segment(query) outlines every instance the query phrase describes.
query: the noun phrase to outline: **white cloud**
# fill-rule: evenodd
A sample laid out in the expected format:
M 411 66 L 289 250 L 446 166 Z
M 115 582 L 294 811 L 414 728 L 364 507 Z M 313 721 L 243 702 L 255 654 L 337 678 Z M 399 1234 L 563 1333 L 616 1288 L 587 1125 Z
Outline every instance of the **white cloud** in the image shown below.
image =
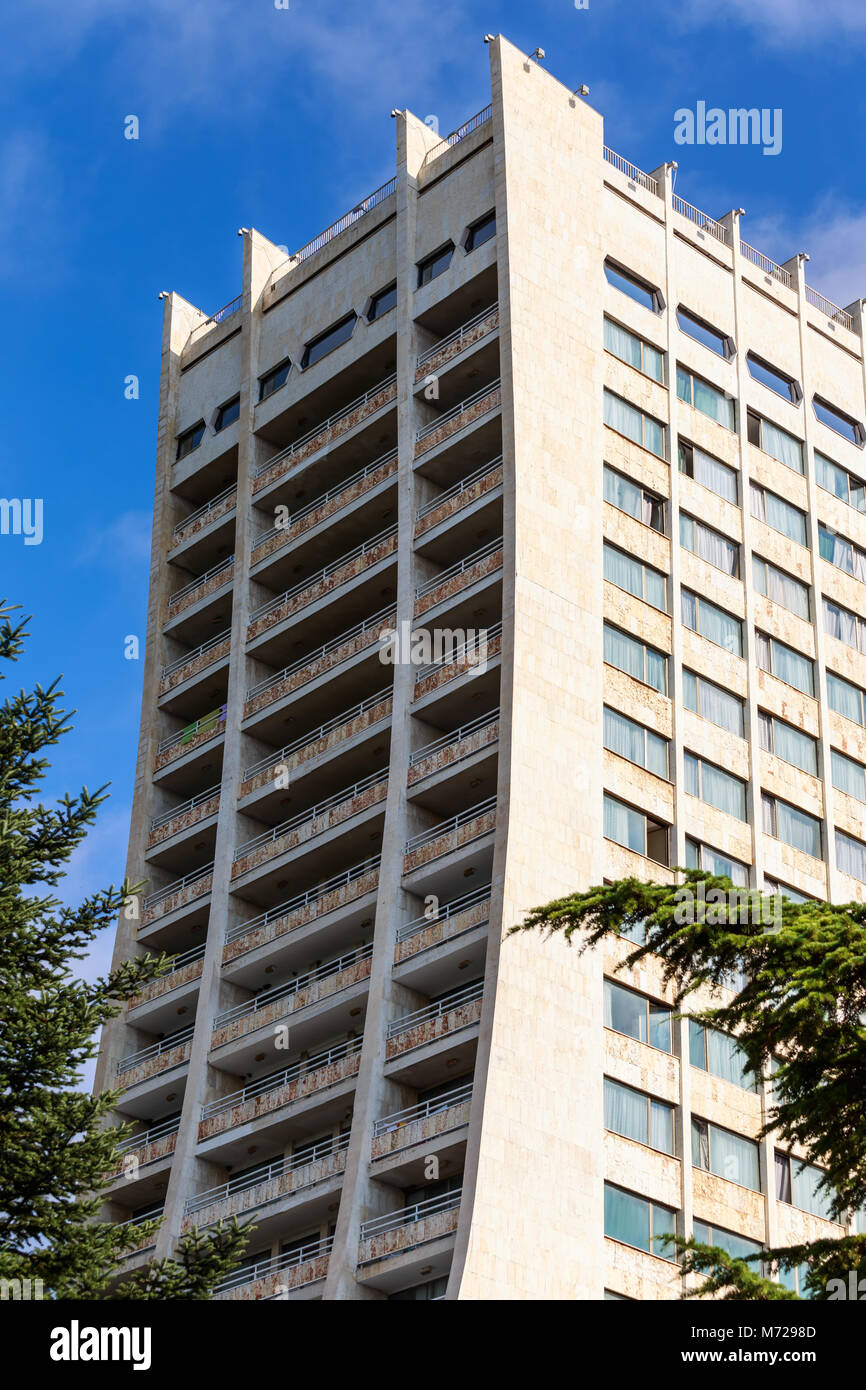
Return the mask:
M 838 40 L 866 35 L 866 6 L 862 0 L 742 0 L 731 0 L 722 8 L 716 0 L 692 0 L 688 7 L 679 11 L 679 20 L 687 27 L 724 24 L 727 28 L 734 19 L 755 30 L 762 42 L 776 46 L 794 46 L 826 39 Z
M 811 256 L 806 268 L 806 279 L 811 286 L 842 307 L 866 295 L 866 209 L 851 206 L 834 195 L 827 195 L 800 217 L 769 217 L 744 220 L 742 232 L 748 242 L 778 262 L 782 262 L 803 250 Z
M 78 552 L 75 558 L 78 564 L 100 565 L 125 575 L 132 574 L 136 586 L 141 582 L 142 571 L 146 572 L 150 557 L 152 528 L 152 513 L 142 510 L 130 510 L 119 515 L 111 522 L 105 525 L 91 524 L 85 532 Z

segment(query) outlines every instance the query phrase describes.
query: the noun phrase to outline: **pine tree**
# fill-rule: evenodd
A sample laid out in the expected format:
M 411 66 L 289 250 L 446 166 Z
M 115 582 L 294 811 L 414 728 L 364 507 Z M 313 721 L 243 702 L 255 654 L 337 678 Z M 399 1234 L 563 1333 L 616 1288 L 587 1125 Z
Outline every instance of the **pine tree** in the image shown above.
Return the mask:
M 825 1170 L 820 1186 L 835 1219 L 866 1206 L 866 903 L 835 905 L 820 900 L 798 903 L 737 892 L 729 879 L 686 869 L 683 886 L 662 885 L 626 879 L 565 897 L 534 909 L 509 934 L 536 930 L 578 941 L 580 954 L 643 922 L 644 942 L 633 947 L 622 965 L 633 966 L 651 953 L 663 962 L 663 980 L 673 988 L 677 1008 L 709 1026 L 736 1035 L 751 1077 L 772 1076 L 771 1102 L 761 1136 L 773 1133 L 779 1146 L 800 1145 L 807 1161 Z M 675 1238 L 685 1273 L 704 1276 L 689 1296 L 713 1295 L 738 1300 L 797 1298 L 792 1291 L 763 1276 L 760 1268 L 774 1263 L 781 1272 L 804 1268 L 803 1288 L 811 1298 L 846 1297 L 832 1281 L 866 1277 L 866 1234 L 772 1249 L 740 1260 L 717 1248 Z M 702 987 L 714 1003 L 702 1008 L 688 998 Z M 733 996 L 729 990 L 734 977 L 741 981 Z
M 53 809 L 35 800 L 49 763 L 43 754 L 70 730 L 69 715 L 58 706 L 63 693 L 55 683 L 7 698 L 0 709 L 0 1149 L 0 1280 L 41 1280 L 44 1296 L 103 1298 L 127 1248 L 142 1238 L 142 1225 L 130 1232 L 97 1219 L 101 1203 L 98 1192 L 121 1161 L 116 1146 L 132 1127 L 105 1127 L 119 1092 L 91 1095 L 79 1089 L 83 1065 L 97 1054 L 100 1025 L 120 1012 L 124 1002 L 169 968 L 170 957 L 151 955 L 126 962 L 91 984 L 75 977 L 74 968 L 100 931 L 111 925 L 135 888 L 127 883 L 91 895 L 74 909 L 53 895 L 72 853 L 84 839 L 106 797 L 105 788 L 62 799 Z M 194 1232 L 178 1245 L 178 1259 L 152 1263 L 115 1287 L 110 1297 L 204 1299 L 236 1263 L 248 1230 L 234 1223 L 206 1237 Z M 11 610 L 0 603 L 0 660 L 16 662 L 23 649 L 26 621 L 12 625 Z

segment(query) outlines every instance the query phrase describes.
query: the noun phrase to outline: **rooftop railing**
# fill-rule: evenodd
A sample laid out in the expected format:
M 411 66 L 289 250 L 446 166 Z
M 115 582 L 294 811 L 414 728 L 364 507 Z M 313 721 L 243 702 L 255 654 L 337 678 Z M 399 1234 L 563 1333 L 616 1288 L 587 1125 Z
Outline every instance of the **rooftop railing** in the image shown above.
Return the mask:
M 484 989 L 484 980 L 479 980 L 419 1010 L 401 1017 L 388 1024 L 387 1035 L 389 1039 L 399 1036 L 424 1023 L 441 1017 L 469 1003 L 482 998 Z
M 498 301 L 494 301 L 493 303 L 466 322 L 448 336 L 442 338 L 416 357 L 416 367 L 419 368 L 445 348 L 462 341 L 473 329 L 498 310 L 499 306 Z
M 296 512 L 291 513 L 283 524 L 273 527 L 257 536 L 252 547 L 253 551 L 279 534 L 288 532 L 291 527 L 329 502 L 335 499 L 379 469 L 397 458 L 397 450 L 393 449 L 359 470 L 348 478 L 314 499 Z
M 832 321 L 838 322 L 847 328 L 853 329 L 853 318 L 846 310 L 841 308 L 825 297 L 807 285 L 806 290 L 806 296 L 808 303 L 817 309 Z
M 230 569 L 234 563 L 234 556 L 230 555 L 229 557 L 196 578 L 181 589 L 175 592 L 170 596 L 168 605 L 169 611 L 185 597 L 217 575 Z
M 723 225 L 683 199 L 679 195 L 673 194 L 673 209 L 703 231 L 708 232 L 723 244 L 728 244 L 729 238 L 727 229 Z
M 397 928 L 396 938 L 398 942 L 409 938 L 426 929 L 469 910 L 473 907 L 490 899 L 491 885 L 487 884 L 440 907 L 437 913 L 429 917 L 423 914 Z
M 362 1241 L 396 1229 L 404 1225 L 416 1223 L 436 1214 L 460 1207 L 462 1195 L 462 1189 L 451 1192 L 410 1205 L 395 1213 L 372 1219 L 361 1224 L 360 1237 Z
M 190 339 L 208 328 L 223 322 L 241 309 L 243 301 L 243 296 L 239 295 L 202 322 L 194 327 L 190 335 Z
M 328 1156 L 347 1151 L 350 1137 L 348 1133 L 310 1146 L 299 1153 L 264 1165 L 250 1172 L 229 1180 L 225 1183 L 206 1190 L 195 1197 L 186 1200 L 184 1210 L 187 1215 L 200 1211 L 207 1207 L 232 1196 L 270 1182 L 297 1171 Z
M 330 879 L 270 909 L 256 917 L 237 924 L 227 930 L 224 939 L 226 944 L 242 937 L 250 932 L 266 926 L 272 921 L 277 920 L 309 905 L 326 895 L 350 884 L 380 866 L 380 856 L 377 855 L 334 876 Z
M 329 1254 L 333 1249 L 334 1238 L 331 1236 L 315 1241 L 298 1249 L 240 1269 L 219 1283 L 216 1287 L 215 1292 L 221 1292 L 236 1288 L 291 1268 L 295 1268 L 307 1262 Z
M 316 742 L 343 725 L 363 716 L 367 711 L 387 699 L 392 698 L 392 687 L 388 686 L 349 709 L 339 714 L 326 723 L 296 739 L 276 752 L 269 754 L 244 770 L 243 780 L 247 781 L 258 773 L 285 761 L 299 750 Z
M 213 1025 L 214 1031 L 238 1019 L 255 1014 L 273 1003 L 301 992 L 313 985 L 349 969 L 356 964 L 371 958 L 373 951 L 372 942 L 327 963 L 281 985 L 257 994 L 253 999 L 217 1015 Z
M 396 191 L 396 177 L 394 177 L 363 199 L 339 219 L 293 254 L 293 259 L 299 262 L 309 257 L 324 246 L 343 231 L 354 224 L 367 213 L 384 201 Z
M 498 378 L 480 389 L 472 395 L 445 412 L 437 416 L 431 421 L 414 432 L 415 443 L 419 442 L 428 436 L 441 426 L 462 414 L 483 398 L 499 389 L 501 384 Z
M 479 716 L 455 730 L 427 744 L 411 753 L 409 759 L 409 767 L 413 767 L 441 749 L 455 745 L 481 728 L 498 720 L 501 711 L 497 708 L 489 712 Z
M 293 674 L 318 661 L 354 638 L 363 634 L 376 626 L 384 626 L 388 624 L 388 620 L 395 621 L 397 616 L 393 607 L 386 607 L 374 615 L 362 621 L 318 648 L 314 649 L 279 672 L 257 683 L 247 690 L 245 698 L 249 700 L 279 684 Z
M 151 819 L 150 827 L 151 833 L 220 793 L 221 788 L 219 783 Z
M 281 1071 L 265 1076 L 237 1091 L 218 1100 L 202 1106 L 201 1119 L 205 1120 L 223 1113 L 271 1091 L 280 1089 L 308 1074 L 327 1068 L 333 1063 L 361 1051 L 362 1040 L 359 1036 L 316 1054 Z
M 234 853 L 232 861 L 236 862 L 257 848 L 277 841 L 292 830 L 314 819 L 338 805 L 350 801 L 367 789 L 388 782 L 388 768 L 373 773 L 322 801 L 239 846 Z
M 408 1125 L 469 1101 L 472 1095 L 473 1083 L 468 1082 L 436 1097 L 399 1111 L 392 1113 L 374 1121 L 373 1126 L 373 1136 L 378 1137 Z
M 740 249 L 744 257 L 766 274 L 776 279 L 782 284 L 789 288 L 793 287 L 794 282 L 792 274 L 766 256 L 745 242 L 740 240 Z
M 503 459 L 501 455 L 483 465 L 474 472 L 445 490 L 417 509 L 415 519 L 417 521 L 434 511 L 442 504 L 470 488 L 478 481 L 492 472 L 503 463 Z
M 279 608 L 283 604 L 307 590 L 322 582 L 341 569 L 397 535 L 398 525 L 394 524 L 332 561 L 327 565 L 300 581 L 283 593 L 261 605 L 250 613 L 250 623 L 254 622 Z
M 202 518 L 231 496 L 237 494 L 237 484 L 231 484 L 228 488 L 185 517 L 173 527 L 173 537 L 178 535 L 191 524 Z
M 152 1045 L 121 1058 L 117 1064 L 117 1074 L 120 1075 L 144 1062 L 168 1052 L 184 1044 L 192 1039 L 195 1028 L 191 1026 L 166 1037 Z
M 421 598 L 432 592 L 442 584 L 472 568 L 476 564 L 494 554 L 503 546 L 503 537 L 498 537 L 476 551 L 456 562 L 447 569 L 432 577 L 415 588 L 415 599 Z
M 370 401 L 378 394 L 396 384 L 396 374 L 392 374 L 334 414 L 318 424 L 286 448 L 259 464 L 253 473 L 256 478 L 262 475 L 275 465 L 289 459 L 319 435 Z
M 193 872 L 146 896 L 143 901 L 143 907 L 147 909 L 159 902 L 179 892 L 212 874 L 214 869 L 214 863 L 212 862 L 202 868 Z
M 604 147 L 604 159 L 633 182 L 640 185 L 656 196 L 661 196 L 657 181 L 608 147 Z
M 448 135 L 443 138 L 426 153 L 424 163 L 437 157 L 444 152 L 445 147 L 453 147 L 490 119 L 492 115 L 492 105 L 488 105 Z

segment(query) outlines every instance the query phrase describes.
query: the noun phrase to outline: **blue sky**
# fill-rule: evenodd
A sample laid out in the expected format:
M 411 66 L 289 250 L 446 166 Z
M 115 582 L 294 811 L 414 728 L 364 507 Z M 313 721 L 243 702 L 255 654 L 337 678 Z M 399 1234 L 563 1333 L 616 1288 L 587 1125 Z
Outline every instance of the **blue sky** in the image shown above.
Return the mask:
M 368 1 L 296 0 L 278 10 L 270 0 L 159 0 L 136 6 L 116 0 L 33 0 L 0 18 L 6 80 L 0 93 L 0 288 L 5 310 L 3 496 L 44 498 L 44 539 L 38 546 L 0 535 L 0 593 L 33 614 L 28 653 L 9 680 L 13 687 L 62 676 L 76 727 L 56 751 L 45 796 L 111 782 L 112 796 L 65 883 L 68 899 L 122 877 L 135 761 L 142 667 L 122 656 L 125 635 L 144 635 L 161 331 L 160 289 L 173 289 L 209 313 L 240 292 L 241 226 L 253 227 L 292 249 L 304 243 L 393 173 L 393 106 L 436 117 L 444 134 L 488 102 L 489 84 L 484 32 L 501 32 L 526 51 L 543 46 L 549 71 L 569 85 L 589 84 L 589 102 L 605 115 L 607 143 L 647 171 L 672 157 L 679 161 L 678 193 L 714 216 L 745 206 L 745 238 L 779 262 L 802 249 L 810 252 L 809 282 L 843 306 L 866 292 L 866 203 L 862 181 L 866 7 L 861 0 L 592 0 L 580 11 L 571 0 Z M 702 100 L 710 106 L 783 109 L 782 153 L 768 158 L 756 147 L 675 146 L 674 112 Z M 124 140 L 124 119 L 134 113 L 140 120 L 140 140 Z M 128 373 L 140 377 L 140 399 L 123 398 Z M 106 964 L 108 939 L 94 953 L 91 970 Z

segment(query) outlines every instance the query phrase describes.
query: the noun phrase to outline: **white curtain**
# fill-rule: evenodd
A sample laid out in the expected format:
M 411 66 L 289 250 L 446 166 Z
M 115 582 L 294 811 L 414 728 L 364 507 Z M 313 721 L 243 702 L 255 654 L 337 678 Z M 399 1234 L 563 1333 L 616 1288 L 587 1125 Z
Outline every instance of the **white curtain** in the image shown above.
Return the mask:
M 860 801 L 866 802 L 866 768 L 834 750 L 831 750 L 833 786 Z
M 604 473 L 604 494 L 605 500 L 624 512 L 640 520 L 642 516 L 642 490 L 635 484 L 620 474 L 605 466 Z
M 855 723 L 862 724 L 863 720 L 862 695 L 859 690 L 848 682 L 828 671 L 827 680 L 828 701 L 832 709 Z
M 804 470 L 803 464 L 802 445 L 800 441 L 771 423 L 765 419 L 762 422 L 762 447 L 764 451 L 793 470 L 802 474 Z
M 836 829 L 835 840 L 837 863 L 840 870 L 866 884 L 866 845 Z
M 605 1077 L 604 1086 L 605 1126 L 607 1130 L 644 1144 L 649 1141 L 648 1097 Z
M 738 504 L 738 491 L 737 474 L 735 470 L 695 448 L 693 452 L 693 476 L 696 481 L 734 505 Z
M 772 673 L 779 679 L 806 694 L 813 695 L 813 670 L 811 660 L 796 652 L 785 644 L 772 640 Z
M 821 858 L 821 823 L 816 818 L 781 801 L 776 801 L 777 837 L 792 847 L 817 858 Z
M 642 443 L 641 414 L 637 409 L 621 398 L 606 390 L 604 394 L 604 420 L 607 425 L 638 443 Z
M 606 318 L 604 322 L 604 342 L 605 348 L 621 360 L 641 370 L 641 340 L 619 325 Z

